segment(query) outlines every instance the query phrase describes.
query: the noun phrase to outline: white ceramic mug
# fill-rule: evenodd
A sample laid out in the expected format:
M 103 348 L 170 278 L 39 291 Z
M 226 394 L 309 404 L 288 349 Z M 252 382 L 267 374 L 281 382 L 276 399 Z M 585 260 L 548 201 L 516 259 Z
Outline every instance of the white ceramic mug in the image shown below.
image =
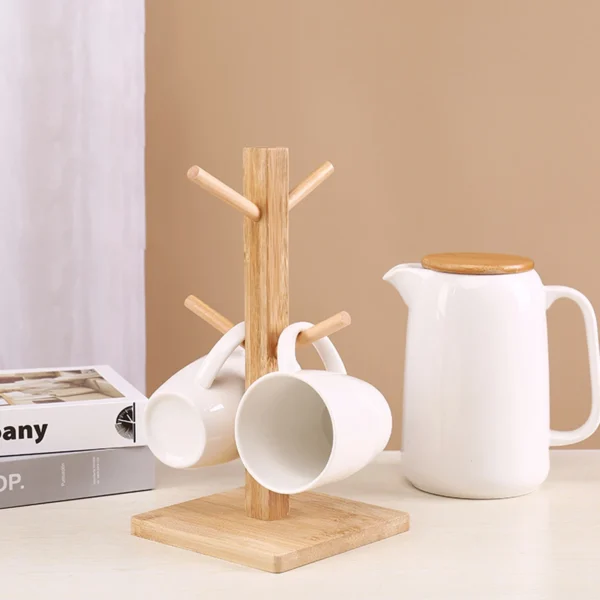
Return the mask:
M 392 419 L 389 407 L 384 397 L 376 388 L 361 380 L 347 375 L 344 365 L 332 342 L 326 337 L 313 344 L 328 371 L 302 370 L 295 357 L 296 338 L 300 332 L 313 325 L 302 321 L 291 325 L 281 333 L 277 350 L 279 371 L 265 375 L 251 385 L 241 400 L 235 423 L 235 437 L 240 457 L 251 476 L 266 489 L 285 494 L 294 494 L 342 479 L 360 470 L 385 448 L 391 433 Z
M 148 444 L 154 455 L 163 463 L 174 468 L 192 468 L 219 464 L 238 458 L 234 437 L 234 422 L 237 409 L 245 388 L 245 352 L 239 346 L 245 338 L 245 323 L 240 323 L 227 332 L 207 355 L 186 366 L 164 383 L 151 397 L 146 409 L 145 416 Z

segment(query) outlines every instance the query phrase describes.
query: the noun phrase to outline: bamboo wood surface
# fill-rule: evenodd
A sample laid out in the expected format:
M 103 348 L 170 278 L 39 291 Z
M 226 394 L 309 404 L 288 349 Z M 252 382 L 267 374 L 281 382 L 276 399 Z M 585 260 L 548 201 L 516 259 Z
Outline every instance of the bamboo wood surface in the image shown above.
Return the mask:
M 409 527 L 409 515 L 405 512 L 312 492 L 301 493 L 292 497 L 290 518 L 275 522 L 248 518 L 244 506 L 244 489 L 240 488 L 152 511 L 132 517 L 132 531 L 133 535 L 274 573 L 280 573 L 407 531 Z
M 483 253 L 443 253 L 425 256 L 422 260 L 422 266 L 428 269 L 442 272 L 458 274 L 482 275 L 516 274 L 534 269 L 534 262 L 530 258 L 515 255 Z
M 192 166 L 187 173 L 187 177 L 192 181 L 216 197 L 224 201 L 244 214 L 248 218 L 258 222 L 261 215 L 258 207 L 245 197 L 234 190 L 209 173 L 197 166 Z
M 288 208 L 291 210 L 332 174 L 334 170 L 334 168 L 331 162 L 327 161 L 312 173 L 292 190 L 289 195 L 289 203 Z
M 337 332 L 351 324 L 351 317 L 346 311 L 342 311 L 320 322 L 308 329 L 300 333 L 297 339 L 297 343 L 301 345 L 311 344 L 324 337 L 329 336 Z M 195 296 L 191 295 L 186 298 L 184 303 L 185 307 L 198 316 L 221 333 L 225 333 L 234 326 L 233 322 L 205 303 Z
M 351 323 L 351 317 L 346 311 L 342 311 L 315 325 L 299 334 L 296 342 L 301 345 L 311 344 L 323 338 L 333 334 L 350 325 Z
M 193 295 L 189 295 L 183 305 L 221 333 L 224 334 L 231 329 L 234 325 L 231 321 L 222 315 L 217 311 Z
M 246 387 L 260 377 L 277 369 L 276 350 L 279 334 L 289 324 L 288 209 L 289 167 L 289 153 L 287 148 L 245 148 L 243 153 L 244 175 L 244 195 L 260 210 L 261 218 L 257 223 L 249 218 L 244 219 L 245 314 L 246 328 Z M 269 521 L 285 518 L 289 510 L 289 497 L 269 491 L 261 486 L 247 473 L 246 478 L 246 514 L 254 518 Z

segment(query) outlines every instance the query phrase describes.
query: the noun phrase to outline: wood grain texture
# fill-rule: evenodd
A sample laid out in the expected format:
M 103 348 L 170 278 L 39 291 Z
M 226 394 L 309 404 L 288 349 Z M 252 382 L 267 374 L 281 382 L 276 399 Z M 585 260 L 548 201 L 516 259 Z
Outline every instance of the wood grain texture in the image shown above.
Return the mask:
M 245 514 L 244 488 L 234 490 L 178 504 L 135 516 L 132 520 L 133 535 L 274 573 L 279 573 L 407 531 L 409 527 L 409 515 L 405 512 L 312 492 L 302 493 L 291 498 L 290 518 L 276 521 L 267 521 L 250 518 Z
M 289 193 L 289 203 L 288 207 L 290 211 L 333 173 L 334 168 L 331 162 L 327 161 L 312 173 Z
M 289 323 L 289 287 L 288 244 L 289 230 L 288 217 L 289 153 L 287 148 L 245 148 L 243 155 L 244 177 L 244 196 L 260 209 L 261 219 L 257 222 L 245 217 L 244 224 L 245 318 L 246 324 L 246 386 L 251 385 L 258 378 L 277 369 L 276 348 L 280 333 Z M 246 478 L 246 513 L 256 519 L 273 520 L 284 518 L 289 510 L 289 497 L 266 490 L 247 473 Z
M 342 311 L 326 319 L 304 331 L 299 334 L 296 342 L 301 345 L 311 344 L 323 338 L 333 334 L 350 325 L 351 323 L 351 318 L 349 313 L 345 311 Z
M 193 295 L 189 295 L 184 302 L 184 306 L 193 313 L 201 318 L 207 323 L 223 334 L 230 330 L 234 325 L 231 321 L 222 315 L 217 311 Z
M 449 273 L 479 275 L 512 274 L 525 272 L 534 269 L 534 261 L 522 256 L 503 254 L 481 253 L 443 253 L 427 255 L 422 260 L 422 266 L 428 269 Z
M 187 173 L 188 179 L 201 187 L 214 196 L 235 208 L 247 217 L 255 221 L 260 220 L 260 210 L 251 202 L 245 197 L 240 194 L 209 173 L 197 166 L 192 166 Z

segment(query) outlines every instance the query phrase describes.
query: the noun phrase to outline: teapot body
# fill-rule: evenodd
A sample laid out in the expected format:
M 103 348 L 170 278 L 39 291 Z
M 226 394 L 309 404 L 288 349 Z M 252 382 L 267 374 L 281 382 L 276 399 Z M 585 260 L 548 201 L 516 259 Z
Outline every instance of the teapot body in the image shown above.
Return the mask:
M 549 465 L 549 371 L 545 289 L 536 271 L 505 275 L 473 275 L 445 273 L 422 269 L 418 286 L 410 295 L 405 364 L 403 429 L 403 466 L 406 477 L 418 488 L 435 494 L 471 498 L 494 498 L 515 496 L 527 493 L 539 486 L 547 477 Z

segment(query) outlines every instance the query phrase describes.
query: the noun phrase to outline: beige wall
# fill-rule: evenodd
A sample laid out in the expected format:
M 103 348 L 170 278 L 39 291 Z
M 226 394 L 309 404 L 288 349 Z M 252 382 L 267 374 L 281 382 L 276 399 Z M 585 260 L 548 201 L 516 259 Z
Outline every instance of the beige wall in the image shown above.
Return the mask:
M 545 282 L 576 286 L 600 308 L 598 221 L 600 181 L 600 35 L 600 3 L 590 1 L 375 1 L 305 0 L 301 2 L 205 0 L 201 1 L 147 1 L 147 151 L 148 245 L 147 258 L 148 392 L 186 363 L 205 353 L 218 335 L 182 307 L 185 296 L 192 292 L 237 322 L 243 318 L 242 216 L 186 181 L 186 168 L 196 163 L 241 190 L 241 156 L 244 145 L 290 146 L 292 185 L 325 160 L 335 164 L 336 174 L 294 211 L 291 221 L 291 319 L 317 321 L 343 308 L 352 314 L 353 325 L 334 337 L 351 373 L 377 385 L 390 401 L 396 418 L 391 447 L 399 447 L 403 356 L 406 310 L 397 293 L 380 279 L 388 267 L 435 251 L 468 250 L 531 254 Z M 552 421 L 554 427 L 573 428 L 587 415 L 589 389 L 582 320 L 574 307 L 560 302 L 550 313 Z M 303 364 L 317 365 L 310 350 Z M 588 445 L 600 445 L 598 434 Z

